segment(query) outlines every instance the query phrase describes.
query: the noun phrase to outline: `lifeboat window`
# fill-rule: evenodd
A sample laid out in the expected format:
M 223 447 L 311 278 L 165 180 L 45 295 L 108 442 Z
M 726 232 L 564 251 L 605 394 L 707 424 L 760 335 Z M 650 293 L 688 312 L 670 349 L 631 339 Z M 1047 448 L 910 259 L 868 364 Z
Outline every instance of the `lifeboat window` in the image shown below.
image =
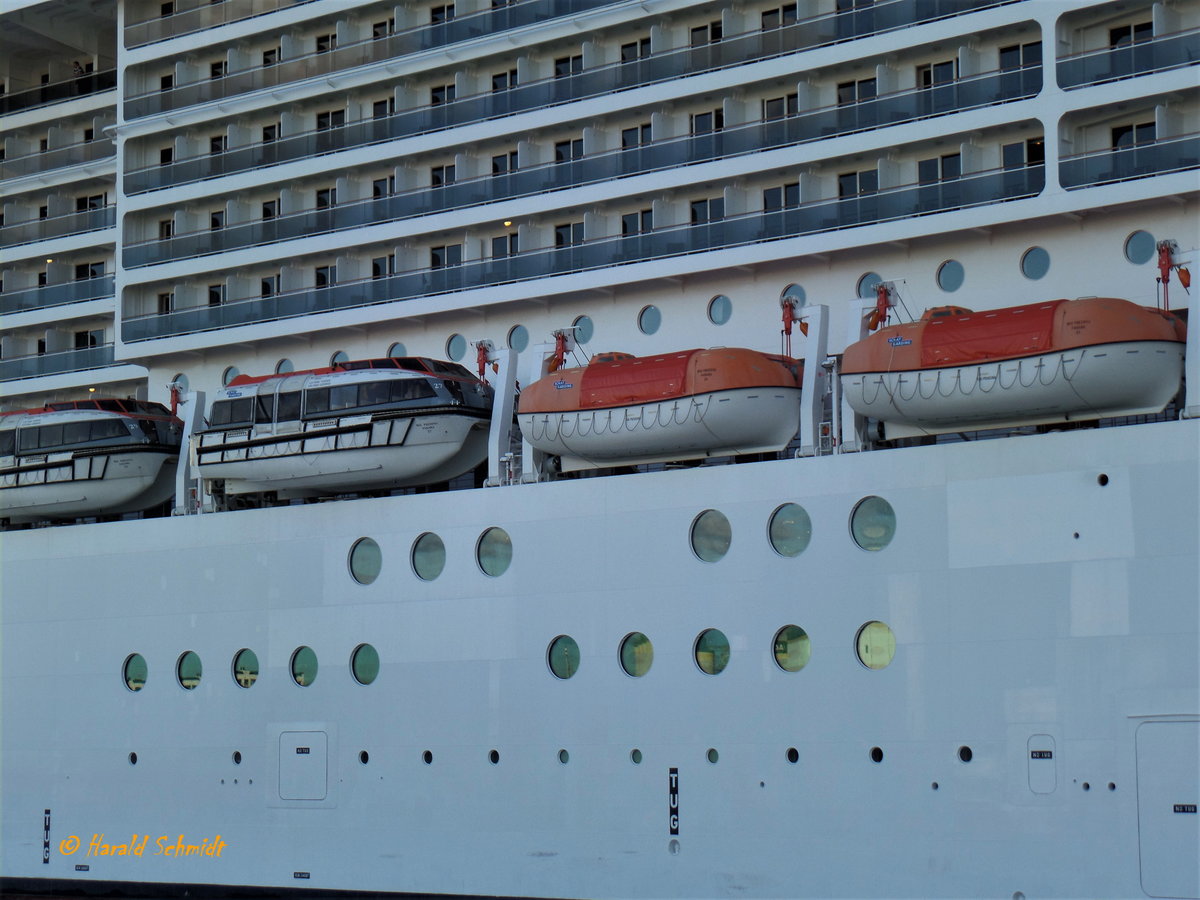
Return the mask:
M 276 421 L 293 421 L 300 418 L 301 400 L 301 391 L 295 391 L 279 394 L 276 407 Z
M 427 532 L 419 536 L 413 544 L 411 556 L 411 563 L 415 574 L 421 579 L 427 581 L 435 580 L 444 569 L 446 558 L 445 544 L 437 534 Z
M 329 388 L 318 388 L 308 390 L 304 392 L 304 411 L 305 415 L 318 415 L 327 413 L 329 409 Z
M 431 398 L 436 396 L 436 391 L 427 380 L 418 378 L 404 378 L 391 381 L 390 386 L 390 398 L 392 402 L 401 402 Z
M 895 654 L 895 637 L 889 626 L 879 621 L 871 621 L 861 627 L 856 636 L 856 653 L 859 660 L 865 667 L 872 669 L 883 669 L 891 663 Z
M 315 680 L 318 670 L 318 661 L 315 653 L 309 646 L 300 646 L 292 655 L 290 663 L 291 677 L 296 684 L 302 687 L 311 685 Z
M 952 259 L 942 263 L 937 270 L 936 277 L 938 285 L 943 291 L 950 292 L 956 291 L 962 286 L 965 276 L 965 272 L 961 263 Z
M 248 648 L 241 650 L 235 655 L 232 666 L 232 673 L 235 683 L 242 688 L 250 688 L 255 684 L 260 673 L 259 662 L 256 653 Z
M 807 548 L 811 539 L 812 530 L 811 519 L 804 508 L 794 503 L 786 503 L 777 508 L 772 515 L 769 524 L 769 535 L 771 546 L 780 555 L 788 558 L 797 556 Z
M 638 632 L 634 632 L 625 637 L 620 646 L 620 663 L 623 670 L 632 677 L 640 677 L 645 675 L 650 669 L 653 662 L 653 645 L 645 634 Z
M 726 324 L 730 320 L 732 312 L 732 301 L 727 295 L 717 295 L 709 301 L 707 312 L 708 318 L 711 323 L 718 326 Z
M 368 585 L 375 581 L 381 571 L 382 561 L 382 555 L 378 544 L 372 538 L 364 537 L 355 542 L 350 551 L 348 561 L 350 572 L 354 580 L 360 584 Z
M 460 365 L 452 363 L 448 363 L 437 360 L 428 360 L 418 368 L 423 369 L 427 368 L 435 373 L 470 379 L 473 378 L 470 372 Z
M 1143 230 L 1138 230 L 1129 235 L 1124 244 L 1124 253 L 1127 260 L 1131 263 L 1138 265 L 1146 263 L 1154 256 L 1156 245 L 1155 238 L 1149 233 Z
M 730 644 L 724 633 L 717 629 L 707 629 L 697 637 L 694 647 L 694 660 L 703 673 L 714 675 L 719 674 L 727 667 L 730 657 Z
M 9 456 L 14 454 L 15 448 L 15 430 L 8 430 L 6 431 L 0 431 L 0 456 Z
M 875 496 L 869 496 L 860 501 L 855 507 L 851 515 L 851 530 L 854 541 L 864 550 L 877 551 L 884 549 L 894 537 L 896 528 L 896 519 L 894 510 L 885 499 Z
M 776 633 L 773 646 L 774 658 L 778 666 L 785 671 L 792 672 L 798 671 L 807 665 L 810 659 L 811 651 L 811 645 L 809 637 L 803 628 L 795 625 L 787 625 Z
M 274 394 L 259 394 L 256 399 L 256 421 L 261 423 L 264 422 L 271 422 L 273 419 Z
M 656 333 L 661 325 L 662 318 L 660 310 L 656 306 L 648 305 L 641 310 L 638 316 L 638 326 L 640 331 L 644 334 L 651 335 Z
M 476 551 L 477 562 L 482 571 L 489 576 L 497 577 L 505 573 L 511 564 L 512 554 L 512 546 L 511 539 L 504 529 L 497 527 L 493 527 L 486 530 L 481 536 L 477 544 Z
M 96 408 L 106 411 L 119 412 L 125 412 L 125 408 L 120 401 L 113 399 L 96 400 Z
M 572 637 L 565 635 L 560 635 L 553 640 L 548 647 L 547 656 L 548 665 L 552 673 L 559 679 L 569 679 L 578 671 L 580 660 L 580 651 L 577 643 Z
M 189 650 L 182 654 L 177 661 L 176 673 L 179 684 L 186 690 L 192 690 L 199 685 L 202 674 L 202 665 L 199 655 Z
M 727 518 L 719 511 L 710 509 L 703 512 L 697 516 L 692 525 L 690 538 L 693 551 L 700 560 L 707 562 L 717 562 L 725 556 L 731 544 L 731 527 Z
M 1050 268 L 1050 255 L 1043 247 L 1035 246 L 1030 248 L 1022 255 L 1020 265 L 1022 274 L 1028 279 L 1037 280 L 1045 276 Z
M 26 428 L 20 429 L 19 436 L 19 446 L 21 451 L 37 451 L 39 443 L 39 436 L 40 428 Z
M 329 389 L 329 407 L 330 411 L 349 409 L 359 405 L 358 398 L 358 385 L 336 385 Z
M 90 433 L 90 440 L 94 441 L 126 438 L 129 434 L 127 427 L 123 421 L 114 418 L 91 422 Z
M 363 685 L 369 685 L 377 678 L 380 666 L 379 654 L 372 645 L 364 643 L 355 648 L 351 657 L 351 669 L 354 680 Z
M 519 353 L 524 351 L 528 347 L 529 335 L 528 329 L 524 325 L 516 324 L 508 331 L 507 342 L 509 348 Z
M 389 382 L 381 380 L 366 383 L 359 386 L 358 401 L 358 406 L 375 406 L 389 403 L 391 398 Z
M 77 422 L 65 423 L 63 427 L 63 441 L 67 444 L 77 444 L 86 442 L 90 439 L 91 429 L 91 423 L 85 421 L 83 422 Z
M 142 690 L 146 683 L 148 672 L 148 667 L 143 655 L 135 653 L 127 657 L 123 666 L 123 680 L 128 690 L 135 692 Z
M 592 320 L 587 315 L 582 315 L 573 320 L 574 335 L 577 343 L 582 344 L 586 344 L 590 342 L 594 335 L 594 325 Z

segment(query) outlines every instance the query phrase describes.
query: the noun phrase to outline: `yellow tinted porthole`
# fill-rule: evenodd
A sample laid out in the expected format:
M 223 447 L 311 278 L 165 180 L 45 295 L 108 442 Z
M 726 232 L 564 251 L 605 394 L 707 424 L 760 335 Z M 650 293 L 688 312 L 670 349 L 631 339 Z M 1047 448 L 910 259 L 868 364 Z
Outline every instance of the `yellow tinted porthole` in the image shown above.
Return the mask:
M 884 669 L 894 660 L 896 646 L 894 634 L 888 625 L 879 621 L 872 621 L 863 625 L 859 630 L 856 637 L 856 653 L 860 662 L 869 669 Z

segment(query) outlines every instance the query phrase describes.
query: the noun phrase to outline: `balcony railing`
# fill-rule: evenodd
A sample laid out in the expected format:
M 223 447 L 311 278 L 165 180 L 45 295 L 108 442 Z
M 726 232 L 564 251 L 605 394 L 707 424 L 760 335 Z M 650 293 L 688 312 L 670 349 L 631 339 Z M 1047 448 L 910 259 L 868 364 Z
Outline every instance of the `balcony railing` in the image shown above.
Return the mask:
M 67 80 L 11 93 L 0 95 L 0 115 L 10 114 L 41 106 L 65 102 L 102 91 L 116 89 L 116 69 L 111 69 L 99 72 L 91 73 Z
M 1037 195 L 1044 187 L 1044 166 L 1007 171 L 989 172 L 931 185 L 912 185 L 845 199 L 820 201 L 778 211 L 752 213 L 704 224 L 672 227 L 638 235 L 604 238 L 562 248 L 543 248 L 506 257 L 475 261 L 451 267 L 416 270 L 385 277 L 234 301 L 221 305 L 192 308 L 170 313 L 127 318 L 122 326 L 125 341 L 140 341 L 415 298 L 471 288 L 489 286 L 667 258 L 900 219 L 978 205 L 984 205 Z
M 0 249 L 44 240 L 115 227 L 115 206 L 110 205 L 102 208 L 71 213 L 50 218 L 37 219 L 0 227 Z
M 124 30 L 125 48 L 133 48 L 158 41 L 268 14 L 283 8 L 292 8 L 313 0 L 257 0 L 252 4 L 244 2 L 213 2 L 209 0 L 176 0 L 173 15 L 128 23 Z
M 124 191 L 130 195 L 285 163 L 305 158 L 446 129 L 676 79 L 711 69 L 736 65 L 833 40 L 834 24 L 829 16 L 781 29 L 755 32 L 708 46 L 674 51 L 639 60 L 591 69 L 575 76 L 527 83 L 505 91 L 473 95 L 445 105 L 416 107 L 386 117 L 351 123 L 343 127 L 289 136 L 276 141 L 237 148 L 221 154 L 197 156 L 166 165 L 156 165 L 126 173 Z M 1001 98 L 1006 90 L 1023 91 L 1031 69 L 1008 72 L 1001 88 Z M 926 95 L 937 98 L 933 103 L 952 103 L 955 97 L 954 85 L 937 86 Z M 961 0 L 953 5 L 981 8 L 996 2 Z M 937 10 L 923 5 L 913 9 L 931 16 Z
M 14 291 L 0 292 L 0 314 L 10 314 L 98 299 L 114 297 L 114 276 L 110 274 L 99 277 Z
M 252 222 L 126 246 L 122 254 L 125 267 L 135 267 L 371 225 L 538 194 L 788 146 L 1036 95 L 1041 88 L 1041 69 L 1030 69 L 992 73 L 930 89 L 910 90 L 881 96 L 852 106 L 829 107 L 794 116 L 691 137 L 663 141 L 559 163 L 555 163 L 433 187 Z
M 1186 135 L 1129 147 L 1082 154 L 1063 158 L 1060 164 L 1060 181 L 1065 188 L 1072 189 L 1200 168 L 1200 133 Z
M 0 160 L 0 180 L 35 174 L 107 158 L 115 158 L 115 147 L 112 141 L 105 137 L 94 140 L 56 148 L 42 152 Z
M 1065 89 L 1100 83 L 1184 66 L 1195 65 L 1200 61 L 1200 29 L 1193 29 L 1161 36 L 1120 47 L 1091 51 L 1060 59 L 1057 65 L 1058 84 Z
M 114 361 L 113 343 L 99 345 L 94 347 L 4 359 L 0 359 L 0 382 L 50 375 L 95 369 L 113 365 Z

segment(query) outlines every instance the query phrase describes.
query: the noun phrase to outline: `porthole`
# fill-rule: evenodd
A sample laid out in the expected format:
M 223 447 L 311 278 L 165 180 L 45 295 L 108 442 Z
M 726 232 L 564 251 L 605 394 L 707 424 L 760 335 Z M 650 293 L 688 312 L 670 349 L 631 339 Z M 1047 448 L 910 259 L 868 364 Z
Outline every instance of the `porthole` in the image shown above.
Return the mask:
M 334 353 L 330 358 L 330 367 L 345 363 L 349 361 L 349 356 L 345 351 L 339 350 Z
M 364 643 L 355 648 L 351 657 L 351 669 L 354 680 L 363 685 L 369 685 L 377 678 L 380 666 L 379 654 L 371 644 Z
M 293 652 L 290 662 L 291 677 L 296 684 L 302 687 L 311 685 L 315 680 L 318 670 L 318 661 L 315 653 L 309 646 L 301 646 Z
M 242 761 L 242 755 L 240 751 L 234 751 L 232 755 L 232 760 L 235 765 L 240 765 Z
M 547 663 L 552 673 L 559 679 L 569 679 L 578 671 L 580 660 L 580 652 L 577 642 L 571 637 L 567 635 L 560 635 L 551 642 L 547 651 Z
M 557 754 L 559 762 L 565 766 L 569 761 L 569 752 L 565 749 L 560 749 Z
M 691 548 L 698 558 L 707 562 L 717 562 L 725 556 L 731 544 L 731 527 L 727 518 L 719 511 L 710 509 L 702 512 L 693 521 L 690 534 Z
M 869 669 L 883 669 L 891 663 L 895 654 L 895 637 L 889 626 L 880 621 L 872 621 L 863 625 L 859 630 L 856 637 L 856 651 L 859 661 Z
M 352 546 L 349 554 L 348 561 L 350 572 L 355 581 L 363 585 L 368 585 L 375 581 L 380 572 L 382 560 L 380 548 L 374 540 L 367 536 L 356 541 Z
M 276 362 L 274 370 L 276 374 L 289 374 L 294 372 L 294 365 L 290 359 L 286 358 L 282 358 Z
M 951 259 L 944 262 L 939 266 L 936 275 L 937 284 L 944 292 L 955 292 L 962 286 L 965 275 L 964 267 L 956 260 Z
M 709 302 L 707 310 L 707 315 L 709 320 L 712 324 L 720 326 L 726 324 L 730 320 L 732 312 L 732 300 L 727 296 L 722 294 L 713 297 Z
M 646 335 L 652 335 L 656 333 L 661 325 L 662 318 L 660 310 L 655 306 L 651 305 L 647 305 L 639 312 L 637 320 L 638 327 L 641 332 Z
M 877 285 L 881 283 L 882 279 L 876 272 L 866 272 L 859 279 L 856 286 L 856 292 L 858 297 L 864 299 L 870 299 L 875 297 L 875 290 Z
M 415 574 L 421 579 L 427 581 L 435 580 L 444 570 L 446 555 L 444 542 L 436 533 L 426 532 L 418 537 L 414 543 L 411 555 L 411 563 Z
M 958 749 L 958 756 L 961 762 L 968 763 L 972 761 L 973 757 L 973 750 L 968 746 L 963 745 Z
M 647 636 L 639 632 L 634 632 L 625 637 L 620 646 L 620 663 L 623 670 L 629 675 L 635 677 L 642 677 L 650 670 L 653 660 L 653 645 Z
M 229 366 L 223 371 L 221 380 L 222 386 L 227 386 L 236 378 L 240 375 L 239 369 L 235 366 Z
M 497 577 L 503 574 L 509 568 L 512 558 L 512 546 L 510 537 L 505 530 L 499 527 L 491 527 L 482 534 L 476 546 L 476 559 L 481 570 L 486 574 L 493 577 Z
M 870 753 L 870 758 L 875 763 L 881 763 L 884 757 L 883 750 L 879 747 L 872 747 Z
M 462 334 L 454 333 L 447 340 L 445 344 L 445 351 L 448 358 L 453 361 L 457 362 L 462 360 L 466 354 L 467 346 L 466 338 Z
M 255 684 L 260 672 L 259 661 L 254 651 L 244 647 L 236 653 L 232 664 L 232 675 L 236 684 L 243 688 L 249 688 Z
M 135 692 L 142 690 L 146 683 L 148 672 L 148 666 L 143 656 L 135 652 L 126 658 L 123 665 L 123 680 L 128 690 Z
M 394 342 L 387 348 L 387 356 L 390 358 L 402 358 L 408 355 L 405 344 L 401 342 Z
M 433 755 L 431 751 L 427 750 L 423 752 L 422 757 L 423 762 L 427 765 L 431 764 L 433 760 Z
M 786 625 L 776 633 L 773 644 L 774 659 L 779 667 L 785 671 L 792 672 L 798 671 L 808 664 L 811 653 L 811 645 L 809 637 L 803 628 L 795 625 Z
M 498 751 L 492 748 L 489 753 L 489 761 L 494 765 L 498 764 L 500 759 L 500 755 Z
M 369 754 L 367 750 L 362 750 L 359 754 L 359 760 L 360 764 L 365 765 L 369 764 Z
M 590 342 L 594 335 L 594 324 L 590 317 L 586 315 L 580 315 L 572 323 L 575 339 L 578 344 L 586 344 Z
M 786 750 L 786 759 L 790 764 L 794 764 L 798 763 L 799 755 L 797 748 L 791 747 Z
M 719 760 L 719 752 L 714 748 L 709 748 L 706 752 L 706 759 L 711 764 L 716 764 Z
M 190 650 L 183 653 L 177 661 L 176 671 L 178 683 L 186 690 L 192 690 L 199 685 L 202 675 L 202 665 L 199 655 Z
M 884 549 L 893 539 L 896 528 L 896 517 L 893 509 L 887 501 L 877 496 L 868 496 L 857 503 L 851 515 L 851 530 L 854 541 L 861 548 L 868 551 L 878 551 Z
M 1021 257 L 1020 266 L 1022 274 L 1030 280 L 1039 280 L 1048 273 L 1050 266 L 1050 255 L 1045 249 L 1039 246 L 1032 246 Z
M 1139 229 L 1128 236 L 1124 245 L 1124 255 L 1129 262 L 1138 265 L 1146 263 L 1154 256 L 1156 248 L 1155 238 L 1150 233 Z
M 527 348 L 529 340 L 529 333 L 527 328 L 521 324 L 517 324 L 510 329 L 507 336 L 507 344 L 509 348 L 519 353 L 524 351 Z
M 697 637 L 694 647 L 694 658 L 701 671 L 710 675 L 720 674 L 728 664 L 730 656 L 730 644 L 724 633 L 717 629 L 707 629 Z
M 130 765 L 136 765 L 138 761 L 138 756 L 136 752 L 130 752 L 128 755 L 128 760 Z
M 804 508 L 794 503 L 785 503 L 774 511 L 769 522 L 769 537 L 772 548 L 780 555 L 786 557 L 795 557 L 804 551 L 810 543 L 812 530 L 811 519 Z
M 633 748 L 630 753 L 630 760 L 635 765 L 640 765 L 643 760 L 643 754 L 641 750 L 637 748 Z
M 171 383 L 177 385 L 182 395 L 188 392 L 190 384 L 189 380 L 185 373 L 180 372 L 175 374 L 172 379 Z

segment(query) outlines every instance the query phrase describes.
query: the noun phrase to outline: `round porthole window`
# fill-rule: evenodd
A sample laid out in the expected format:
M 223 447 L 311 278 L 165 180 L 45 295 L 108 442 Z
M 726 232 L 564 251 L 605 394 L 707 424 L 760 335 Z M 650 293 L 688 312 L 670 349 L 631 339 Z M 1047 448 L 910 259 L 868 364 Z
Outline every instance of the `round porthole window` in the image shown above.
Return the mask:
M 851 528 L 853 539 L 862 550 L 879 551 L 886 547 L 894 537 L 896 528 L 896 517 L 893 509 L 887 501 L 877 496 L 869 496 L 860 501 L 855 507 L 851 516 Z
M 578 671 L 580 660 L 580 651 L 577 643 L 572 637 L 565 635 L 560 635 L 551 642 L 547 651 L 547 662 L 552 673 L 559 679 L 569 679 Z
M 503 574 L 509 568 L 512 558 L 512 546 L 510 537 L 504 529 L 497 527 L 493 527 L 486 530 L 479 539 L 476 550 L 477 563 L 482 571 L 489 576 L 497 577 Z
M 794 503 L 786 503 L 777 508 L 772 515 L 769 524 L 769 537 L 772 548 L 780 555 L 788 558 L 797 556 L 807 548 L 811 539 L 812 529 L 810 517 L 804 508 Z
M 653 662 L 653 645 L 647 636 L 639 632 L 634 632 L 625 637 L 620 646 L 620 661 L 622 669 L 629 675 L 633 677 L 640 677 L 645 675 L 650 669 Z
M 773 646 L 774 657 L 778 666 L 785 671 L 792 672 L 798 671 L 808 664 L 811 652 L 811 644 L 808 636 L 804 629 L 794 625 L 787 625 L 776 633 Z
M 140 654 L 135 653 L 128 656 L 123 665 L 122 677 L 127 689 L 136 693 L 144 688 L 148 673 L 148 667 L 144 657 Z
M 710 509 L 699 514 L 693 522 L 690 537 L 692 549 L 698 558 L 707 562 L 717 562 L 725 556 L 731 546 L 731 527 L 727 518 L 719 511 Z
M 883 280 L 877 273 L 871 272 L 867 272 L 860 277 L 857 283 L 856 292 L 858 297 L 864 299 L 869 299 L 875 297 L 875 288 Z
M 291 677 L 296 684 L 303 687 L 311 685 L 317 676 L 318 668 L 318 661 L 315 652 L 309 646 L 300 646 L 292 655 L 290 662 Z
M 419 536 L 414 543 L 411 556 L 412 566 L 415 574 L 422 580 L 431 581 L 437 578 L 444 569 L 446 558 L 446 552 L 444 542 L 436 533 L 427 532 Z
M 255 652 L 247 648 L 238 651 L 233 660 L 232 667 L 233 679 L 238 686 L 244 688 L 251 688 L 256 682 L 260 673 L 259 661 Z
M 788 285 L 781 293 L 781 300 L 789 301 L 793 303 L 798 307 L 804 306 L 806 302 L 806 294 L 805 290 L 801 285 L 793 283 Z
M 178 658 L 176 669 L 178 682 L 185 690 L 192 690 L 199 685 L 202 675 L 202 665 L 199 655 L 190 650 L 185 652 Z
M 467 346 L 466 338 L 462 334 L 455 333 L 448 338 L 445 345 L 445 350 L 449 359 L 456 362 L 461 361 L 466 354 Z
M 174 375 L 172 379 L 172 383 L 177 385 L 182 394 L 186 394 L 189 390 L 190 384 L 189 380 L 185 373 L 180 372 Z
M 651 335 L 657 332 L 661 324 L 662 319 L 660 310 L 656 306 L 648 305 L 641 310 L 638 316 L 638 328 L 644 334 Z
M 529 337 L 528 329 L 520 324 L 516 324 L 510 329 L 507 336 L 507 343 L 509 348 L 519 353 L 524 351 L 528 347 Z
M 594 324 L 588 315 L 581 315 L 574 320 L 573 325 L 575 339 L 578 344 L 586 344 L 590 342 L 594 335 Z
M 936 275 L 937 284 L 944 292 L 955 292 L 962 286 L 965 274 L 962 264 L 956 260 L 951 259 L 944 262 L 939 266 Z
M 379 674 L 380 662 L 378 653 L 372 645 L 364 643 L 355 648 L 351 657 L 351 670 L 354 678 L 359 684 L 370 685 Z
M 290 359 L 286 358 L 279 359 L 275 366 L 275 374 L 289 374 L 294 372 L 294 365 Z
M 872 669 L 882 669 L 891 663 L 895 654 L 895 637 L 889 626 L 879 621 L 871 621 L 860 627 L 856 637 L 856 651 L 859 661 L 866 667 Z
M 1124 244 L 1124 255 L 1129 262 L 1139 265 L 1148 262 L 1155 255 L 1156 243 L 1155 238 L 1150 233 L 1143 230 L 1138 230 L 1129 235 Z
M 1020 265 L 1022 274 L 1030 280 L 1039 280 L 1048 273 L 1050 266 L 1050 255 L 1045 249 L 1039 246 L 1029 247 L 1022 256 Z
M 368 585 L 375 581 L 380 572 L 382 561 L 381 551 L 377 543 L 369 537 L 364 537 L 355 542 L 350 551 L 349 558 L 349 564 L 350 572 L 354 580 L 360 584 Z
M 229 366 L 223 371 L 221 380 L 222 386 L 227 386 L 236 378 L 240 375 L 239 369 L 235 366 Z
M 701 671 L 707 674 L 714 675 L 721 673 L 728 664 L 730 656 L 730 644 L 724 633 L 717 629 L 707 629 L 697 637 L 694 647 L 694 658 Z
M 717 295 L 709 301 L 707 313 L 709 321 L 713 324 L 718 326 L 726 324 L 730 320 L 732 312 L 732 301 L 727 295 Z
M 330 359 L 330 366 L 334 366 L 345 363 L 349 361 L 349 356 L 345 351 L 339 350 L 332 355 Z
M 388 347 L 387 354 L 388 358 L 401 358 L 408 355 L 405 344 L 401 342 L 394 342 Z

